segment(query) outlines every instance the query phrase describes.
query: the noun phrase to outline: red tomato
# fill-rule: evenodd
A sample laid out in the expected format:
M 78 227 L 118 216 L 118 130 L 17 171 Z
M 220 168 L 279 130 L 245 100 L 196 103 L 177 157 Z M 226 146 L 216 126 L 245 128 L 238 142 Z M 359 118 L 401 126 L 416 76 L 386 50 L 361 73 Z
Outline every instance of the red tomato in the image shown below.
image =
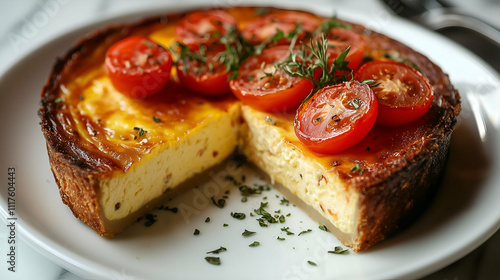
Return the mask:
M 218 61 L 215 57 L 218 52 L 206 52 L 207 62 L 203 65 L 195 60 L 179 60 L 177 64 L 177 74 L 181 82 L 190 89 L 196 92 L 207 95 L 220 95 L 229 92 L 228 74 L 226 70 L 226 66 Z
M 237 78 L 230 81 L 230 87 L 232 92 L 241 100 L 253 107 L 265 111 L 269 111 L 282 112 L 287 110 L 294 109 L 310 94 L 314 87 L 312 82 L 304 78 L 292 77 L 287 74 L 282 70 L 276 70 L 272 63 L 282 61 L 290 54 L 290 50 L 288 46 L 278 46 L 266 49 L 261 54 L 250 57 L 241 64 L 239 70 Z M 264 71 L 267 73 L 274 73 L 274 75 L 265 77 L 265 75 L 261 68 L 262 63 L 265 63 Z
M 105 69 L 107 74 L 113 85 L 117 90 L 130 97 L 139 99 L 144 98 L 160 91 L 169 80 L 172 63 L 172 59 L 169 51 L 157 43 L 147 38 L 138 36 L 132 36 L 119 41 L 111 46 L 107 51 L 105 55 Z
M 344 51 L 350 46 L 350 50 L 345 60 L 349 62 L 348 67 L 355 72 L 359 67 L 363 59 L 366 46 L 366 44 L 359 34 L 347 29 L 338 27 L 329 30 L 325 35 L 325 37 L 328 41 L 329 46 L 328 50 L 329 58 L 329 62 L 331 63 Z
M 300 23 L 303 31 L 309 32 L 313 32 L 318 27 L 320 23 L 319 19 L 315 16 L 308 13 L 296 11 L 282 11 L 261 16 L 246 24 L 242 31 L 243 37 L 246 40 L 255 45 L 259 44 L 278 33 L 280 29 L 285 35 L 295 30 L 298 23 Z M 278 44 L 286 44 L 287 40 L 285 39 L 278 42 Z M 303 37 L 306 34 L 303 32 L 299 38 Z
M 294 125 L 296 134 L 301 142 L 312 151 L 320 153 L 329 154 L 336 153 L 351 147 L 358 143 L 366 136 L 373 126 L 376 120 L 378 108 L 376 98 L 373 92 L 369 86 L 355 81 L 351 81 L 321 89 L 307 101 L 299 107 L 295 119 Z
M 400 126 L 412 122 L 426 114 L 430 107 L 434 96 L 434 90 L 427 78 L 414 68 L 404 64 L 394 61 L 384 61 L 380 60 L 366 63 L 359 70 L 356 75 L 356 80 L 362 81 L 372 79 L 381 84 L 373 88 L 379 104 L 379 111 L 377 123 L 388 126 Z
M 219 42 L 218 36 L 213 35 L 216 31 L 221 35 L 225 35 L 230 28 L 236 28 L 237 23 L 234 17 L 221 10 L 209 10 L 207 11 L 198 11 L 188 14 L 177 23 L 175 32 L 177 41 L 187 46 L 191 49 L 194 50 L 198 49 L 200 43 L 204 45 L 208 45 Z

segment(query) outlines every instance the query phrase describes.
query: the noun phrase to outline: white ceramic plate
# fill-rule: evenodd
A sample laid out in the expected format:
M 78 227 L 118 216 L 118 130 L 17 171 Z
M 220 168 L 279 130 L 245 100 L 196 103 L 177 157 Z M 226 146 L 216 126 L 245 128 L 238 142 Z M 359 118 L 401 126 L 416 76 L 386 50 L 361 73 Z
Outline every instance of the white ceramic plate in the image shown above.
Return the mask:
M 231 182 L 216 178 L 229 174 L 239 180 L 245 175 L 247 184 L 265 184 L 255 171 L 247 167 L 234 170 L 226 166 L 212 171 L 213 181 L 220 187 L 214 188 L 203 185 L 168 203 L 169 207 L 177 207 L 181 210 L 176 214 L 166 211 L 156 211 L 157 222 L 146 228 L 143 223 L 138 223 L 112 240 L 102 238 L 74 217 L 68 208 L 62 203 L 48 164 L 44 140 L 39 127 L 37 113 L 40 91 L 48 76 L 55 58 L 65 52 L 77 38 L 89 31 L 109 23 L 140 18 L 148 14 L 158 13 L 159 8 L 151 9 L 94 24 L 75 30 L 41 46 L 16 64 L 1 78 L 0 117 L 3 121 L 3 127 L 0 163 L 5 182 L 8 167 L 13 166 L 16 170 L 16 212 L 18 231 L 35 249 L 63 267 L 84 278 L 117 279 L 364 279 L 415 278 L 432 272 L 456 260 L 476 248 L 500 227 L 499 185 L 500 131 L 500 79 L 493 71 L 476 57 L 455 44 L 416 26 L 383 14 L 364 15 L 338 8 L 339 17 L 357 22 L 396 38 L 428 56 L 445 70 L 462 95 L 463 110 L 452 140 L 450 156 L 443 183 L 430 207 L 420 219 L 407 230 L 363 253 L 343 255 L 328 254 L 327 251 L 341 245 L 331 234 L 318 230 L 318 225 L 296 207 L 280 205 L 281 195 L 272 189 L 243 203 L 239 191 Z M 264 201 L 269 201 L 268 212 L 279 210 L 284 214 L 292 213 L 285 223 L 263 228 L 249 214 Z M 219 198 L 226 189 L 230 190 L 225 208 L 219 209 L 211 203 L 209 197 L 216 192 Z M 3 220 L 7 218 L 7 187 L 0 189 L 0 206 Z M 219 266 L 210 265 L 205 260 L 206 256 L 218 256 L 223 263 Z M 248 216 L 243 221 L 230 217 L 230 212 L 244 212 Z M 222 246 L 228 249 L 216 255 L 206 253 Z M 254 236 L 244 237 L 240 234 L 246 229 L 257 232 Z M 318 6 L 308 9 L 321 15 L 326 9 Z M 286 235 L 281 227 L 287 227 L 296 235 Z M 248 247 L 254 241 L 260 241 L 259 247 Z M 298 237 L 298 233 L 308 229 L 313 230 Z M 200 235 L 193 235 L 194 229 L 200 229 Z M 310 265 L 308 261 L 315 262 L 317 266 Z M 283 242 L 276 237 L 285 237 Z

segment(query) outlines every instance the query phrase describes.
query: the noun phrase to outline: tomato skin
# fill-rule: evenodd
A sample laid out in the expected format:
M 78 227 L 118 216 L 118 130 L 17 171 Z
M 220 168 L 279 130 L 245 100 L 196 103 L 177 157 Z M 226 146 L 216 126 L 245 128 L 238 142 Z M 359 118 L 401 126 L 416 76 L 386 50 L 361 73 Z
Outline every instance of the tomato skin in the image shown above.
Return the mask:
M 264 61 L 267 67 L 272 67 L 265 72 L 272 72 L 274 68 L 272 63 L 284 60 L 289 54 L 290 50 L 288 46 L 276 46 L 264 50 L 261 54 L 250 57 L 241 64 L 239 70 L 237 78 L 230 81 L 230 88 L 235 96 L 247 104 L 262 111 L 279 113 L 288 111 L 297 108 L 300 103 L 310 94 L 314 87 L 312 82 L 304 78 L 292 77 L 288 75 L 282 70 L 277 70 L 272 79 L 269 77 L 262 78 L 264 74 L 261 69 L 261 65 Z
M 327 39 L 330 46 L 327 52 L 329 55 L 329 62 L 330 64 L 344 51 L 350 46 L 350 50 L 346 57 L 345 61 L 349 61 L 348 67 L 355 72 L 358 70 L 364 57 L 364 53 L 366 48 L 366 44 L 360 35 L 350 30 L 343 28 L 337 27 L 331 29 L 325 34 L 325 38 Z
M 296 11 L 284 11 L 272 13 L 258 17 L 245 25 L 242 31 L 243 38 L 252 44 L 256 45 L 277 34 L 277 30 L 281 30 L 286 35 L 296 29 L 296 25 L 300 23 L 303 30 L 307 32 L 313 32 L 318 27 L 320 23 L 318 18 L 308 13 Z M 288 39 L 283 39 L 277 42 L 278 45 L 283 44 L 289 44 Z M 305 33 L 299 34 L 299 40 L 304 37 Z
M 219 62 L 215 57 L 218 52 L 210 52 L 206 54 L 207 58 L 207 65 L 211 65 L 211 71 L 208 66 L 201 66 L 195 61 L 187 61 L 179 60 L 177 64 L 177 74 L 181 82 L 190 89 L 198 93 L 211 96 L 220 95 L 230 92 L 228 77 L 229 75 L 226 71 L 226 66 Z M 184 65 L 185 69 L 186 73 L 184 73 Z
M 418 71 L 412 67 L 395 61 L 382 60 L 368 62 L 364 64 L 355 75 L 355 79 L 360 81 L 365 80 L 372 79 L 381 84 L 373 88 L 379 104 L 379 111 L 377 123 L 386 126 L 402 126 L 418 119 L 425 115 L 431 106 L 434 94 L 434 90 L 428 79 Z
M 105 70 L 111 82 L 116 89 L 126 95 L 132 98 L 141 99 L 156 93 L 162 89 L 169 80 L 172 63 L 172 59 L 169 51 L 155 42 L 145 37 L 137 36 L 131 36 L 115 43 L 108 49 L 105 55 Z
M 206 11 L 198 11 L 188 14 L 177 23 L 175 31 L 177 41 L 187 46 L 192 50 L 197 50 L 200 44 L 206 45 L 217 44 L 219 39 L 214 34 L 216 31 L 222 35 L 226 34 L 230 28 L 236 28 L 237 24 L 236 19 L 227 13 L 221 10 L 208 10 Z
M 350 81 L 321 89 L 299 107 L 297 111 L 294 123 L 295 132 L 299 140 L 312 151 L 317 153 L 330 154 L 340 152 L 357 144 L 367 135 L 374 125 L 377 117 L 378 107 L 375 95 L 369 86 L 355 81 Z

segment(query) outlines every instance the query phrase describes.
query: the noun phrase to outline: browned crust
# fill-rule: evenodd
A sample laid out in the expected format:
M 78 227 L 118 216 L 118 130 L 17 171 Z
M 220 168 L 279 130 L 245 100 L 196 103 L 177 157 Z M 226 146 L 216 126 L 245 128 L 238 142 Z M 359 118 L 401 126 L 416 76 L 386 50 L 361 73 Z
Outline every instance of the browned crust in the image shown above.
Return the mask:
M 456 118 L 460 111 L 460 97 L 440 68 L 431 62 L 427 58 L 404 45 L 383 35 L 366 30 L 362 26 L 354 25 L 356 29 L 375 41 L 381 49 L 396 49 L 411 60 L 416 62 L 430 80 L 435 89 L 436 95 L 432 108 L 442 117 L 428 128 L 424 143 L 417 148 L 411 145 L 402 152 L 404 160 L 393 166 L 385 173 L 367 179 L 366 177 L 351 178 L 351 184 L 360 190 L 360 218 L 357 237 L 355 243 L 351 245 L 355 251 L 365 250 L 410 223 L 422 212 L 436 188 L 439 175 L 444 164 L 452 132 L 456 122 Z M 57 118 L 56 113 L 64 104 L 53 102 L 57 99 L 61 80 L 75 65 L 84 60 L 98 47 L 109 46 L 114 42 L 150 25 L 167 22 L 167 15 L 147 19 L 135 24 L 114 25 L 87 35 L 57 61 L 42 92 L 41 107 L 39 111 L 42 130 L 47 141 L 47 147 L 52 171 L 57 181 L 63 202 L 68 205 L 76 217 L 88 224 L 102 236 L 112 237 L 115 232 L 109 230 L 101 214 L 97 197 L 99 178 L 119 169 L 116 164 L 102 156 L 100 152 L 83 142 L 78 134 L 66 131 Z M 184 14 L 168 15 L 169 20 L 180 18 Z
M 396 50 L 400 52 L 402 57 L 406 57 L 418 65 L 429 79 L 435 90 L 435 96 L 431 110 L 439 117 L 434 123 L 427 124 L 426 133 L 423 137 L 423 142 L 410 145 L 400 152 L 404 159 L 393 166 L 388 177 L 383 174 L 379 174 L 380 177 L 360 182 L 359 187 L 361 195 L 359 207 L 360 213 L 356 239 L 352 246 L 354 251 L 362 251 L 411 224 L 425 209 L 430 202 L 439 184 L 441 174 L 444 168 L 452 133 L 461 109 L 459 94 L 452 85 L 448 77 L 442 70 L 423 55 L 400 43 L 383 35 L 368 31 L 372 42 L 377 45 L 371 47 L 386 50 Z

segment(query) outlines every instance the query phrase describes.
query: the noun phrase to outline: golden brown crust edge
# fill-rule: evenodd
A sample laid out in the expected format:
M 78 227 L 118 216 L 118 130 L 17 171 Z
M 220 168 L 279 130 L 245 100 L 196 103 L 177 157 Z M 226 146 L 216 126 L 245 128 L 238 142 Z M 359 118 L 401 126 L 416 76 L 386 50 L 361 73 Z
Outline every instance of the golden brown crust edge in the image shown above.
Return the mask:
M 397 49 L 404 57 L 408 57 L 420 67 L 426 74 L 435 90 L 435 97 L 433 110 L 439 110 L 440 119 L 429 128 L 421 145 L 410 146 L 401 152 L 405 157 L 401 167 L 394 167 L 389 177 L 374 185 L 366 186 L 362 184 L 359 186 L 361 195 L 359 220 L 356 238 L 352 247 L 354 251 L 363 251 L 410 225 L 426 208 L 430 203 L 437 188 L 445 165 L 452 134 L 461 108 L 459 95 L 450 82 L 448 77 L 442 70 L 423 55 L 403 44 L 383 35 L 373 32 L 370 36 L 376 38 L 375 42 L 384 50 L 388 44 L 391 49 Z

